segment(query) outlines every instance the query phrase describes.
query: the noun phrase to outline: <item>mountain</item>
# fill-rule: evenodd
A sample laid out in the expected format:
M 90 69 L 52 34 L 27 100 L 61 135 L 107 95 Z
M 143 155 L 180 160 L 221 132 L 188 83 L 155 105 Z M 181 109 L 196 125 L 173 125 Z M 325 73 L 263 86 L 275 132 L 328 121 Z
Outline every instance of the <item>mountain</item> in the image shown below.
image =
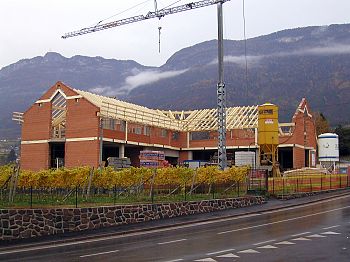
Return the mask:
M 217 42 L 213 40 L 182 49 L 176 53 L 161 67 L 145 67 L 133 61 L 123 61 L 98 57 L 75 56 L 71 58 L 66 58 L 56 53 L 48 53 L 44 56 L 19 61 L 0 70 L 0 138 L 8 138 L 19 135 L 19 129 L 11 120 L 11 112 L 16 111 L 24 111 L 45 91 L 57 81 L 61 80 L 72 87 L 110 96 L 116 96 L 121 99 L 153 108 L 170 109 L 183 109 L 210 108 L 216 106 L 217 60 Z M 224 40 L 225 56 L 225 80 L 228 106 L 239 105 L 251 105 L 272 102 L 280 106 L 280 114 L 282 121 L 289 121 L 302 97 L 306 97 L 314 111 L 322 112 L 332 124 L 349 124 L 350 102 L 350 24 L 290 29 L 247 40 L 247 71 L 244 53 L 244 41 Z
M 108 96 L 108 90 L 114 90 L 120 88 L 123 83 L 123 79 L 134 71 L 148 70 L 150 68 L 139 64 L 134 61 L 123 61 L 112 59 L 105 59 L 101 57 L 95 57 L 75 56 L 71 58 L 66 58 L 57 53 L 50 52 L 44 56 L 35 57 L 31 59 L 24 59 L 1 69 L 0 74 L 0 138 L 14 138 L 20 136 L 20 129 L 17 124 L 11 120 L 12 112 L 16 111 L 23 112 L 45 92 L 50 87 L 59 80 L 61 80 L 74 88 L 96 92 L 103 90 Z

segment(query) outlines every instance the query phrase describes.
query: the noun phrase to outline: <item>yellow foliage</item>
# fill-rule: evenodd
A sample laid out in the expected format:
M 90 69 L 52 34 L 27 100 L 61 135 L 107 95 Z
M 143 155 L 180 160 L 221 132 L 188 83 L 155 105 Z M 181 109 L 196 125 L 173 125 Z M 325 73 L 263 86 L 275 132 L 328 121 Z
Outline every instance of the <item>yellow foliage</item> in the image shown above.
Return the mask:
M 6 182 L 12 174 L 13 172 L 14 166 L 12 165 L 6 165 L 4 166 L 0 166 L 0 187 L 2 187 Z
M 220 173 L 222 173 L 222 171 L 217 168 L 219 167 L 215 166 L 209 166 L 207 167 L 201 167 L 197 169 L 197 181 L 200 183 L 206 184 L 208 185 L 213 184 L 219 182 Z
M 154 179 L 154 185 L 174 185 L 183 187 L 191 183 L 195 170 L 183 167 L 173 167 L 163 168 L 155 170 L 146 168 L 137 168 L 133 167 L 127 169 L 115 170 L 112 168 L 108 167 L 101 169 L 97 169 L 93 171 L 92 186 L 111 189 L 115 186 L 120 187 L 128 187 L 137 186 L 143 184 L 151 185 L 154 172 L 156 172 Z M 72 188 L 76 186 L 82 187 L 88 184 L 91 168 L 87 167 L 78 167 L 76 168 L 67 168 L 44 170 L 37 172 L 22 170 L 19 177 L 18 187 L 22 187 L 27 188 L 31 187 L 36 188 Z M 249 171 L 249 167 L 233 167 L 229 168 L 224 171 L 219 170 L 216 166 L 210 166 L 206 167 L 201 167 L 196 170 L 197 174 L 195 183 L 211 184 L 218 183 L 228 183 L 236 181 L 245 181 L 247 175 Z M 5 181 L 12 173 L 12 167 L 8 166 L 0 168 L 0 182 Z

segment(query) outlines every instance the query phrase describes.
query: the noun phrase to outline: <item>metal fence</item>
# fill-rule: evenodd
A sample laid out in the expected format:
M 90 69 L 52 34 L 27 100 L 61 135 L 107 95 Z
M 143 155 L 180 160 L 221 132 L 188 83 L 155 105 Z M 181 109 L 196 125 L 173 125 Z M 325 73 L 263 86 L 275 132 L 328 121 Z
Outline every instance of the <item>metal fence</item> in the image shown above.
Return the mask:
M 248 184 L 245 182 L 236 182 L 232 184 L 213 184 L 209 185 L 205 184 L 185 185 L 181 186 L 171 185 L 135 186 L 127 188 L 120 188 L 116 186 L 109 188 L 92 188 L 88 191 L 84 187 L 64 188 L 17 188 L 14 194 L 10 190 L 5 188 L 0 190 L 0 208 L 6 208 L 10 207 L 23 208 L 54 207 L 78 207 L 104 205 L 135 204 L 140 203 L 151 203 L 168 202 L 206 200 L 213 199 L 239 197 L 247 194 Z
M 312 192 L 317 192 L 349 188 L 350 184 L 350 180 L 348 175 L 337 174 L 327 175 L 316 175 L 299 176 L 275 178 L 268 178 L 268 190 L 270 194 L 275 195 L 281 195 L 301 193 Z

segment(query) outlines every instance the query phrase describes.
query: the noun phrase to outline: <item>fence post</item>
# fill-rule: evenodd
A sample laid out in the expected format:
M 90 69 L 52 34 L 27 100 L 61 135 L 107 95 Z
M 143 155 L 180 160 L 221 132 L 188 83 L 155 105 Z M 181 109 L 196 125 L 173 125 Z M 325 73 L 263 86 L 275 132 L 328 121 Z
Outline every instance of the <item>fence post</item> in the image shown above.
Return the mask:
M 297 184 L 296 182 L 297 188 L 297 194 L 299 191 L 299 180 L 297 176 Z
M 215 199 L 215 184 L 212 184 L 212 198 Z
M 78 204 L 78 186 L 76 186 L 75 191 L 75 208 L 77 208 Z
M 114 185 L 114 194 L 113 201 L 115 202 L 113 202 L 115 206 L 116 198 L 116 185 Z
M 33 190 L 31 185 L 30 190 L 30 207 L 32 210 L 33 204 Z
M 311 176 L 309 179 L 310 191 L 312 194 L 312 181 Z
M 283 196 L 285 193 L 285 181 L 283 176 L 282 178 L 282 182 L 283 192 Z
M 321 189 L 319 190 L 323 191 L 323 177 L 321 175 Z
M 330 186 L 329 190 L 333 189 L 332 188 L 332 183 L 331 178 L 332 180 L 331 175 L 329 175 L 330 181 Z
M 274 196 L 275 192 L 275 181 L 273 176 L 272 179 L 272 183 L 273 181 L 272 186 L 272 193 Z

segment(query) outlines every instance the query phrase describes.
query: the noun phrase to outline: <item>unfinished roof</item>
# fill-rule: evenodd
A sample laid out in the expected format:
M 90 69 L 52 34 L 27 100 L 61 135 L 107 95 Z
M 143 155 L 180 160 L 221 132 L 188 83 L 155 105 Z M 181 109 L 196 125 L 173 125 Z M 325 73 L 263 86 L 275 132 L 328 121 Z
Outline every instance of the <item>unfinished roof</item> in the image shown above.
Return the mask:
M 118 100 L 113 98 L 102 96 L 85 91 L 74 89 L 80 95 L 95 105 L 100 108 L 100 112 L 102 117 L 112 118 L 151 126 L 155 126 L 172 130 L 181 131 L 194 131 L 217 130 L 217 109 L 206 109 L 186 111 L 176 111 L 152 109 L 138 105 Z M 258 106 L 246 106 L 242 107 L 231 107 L 227 108 L 226 128 L 229 130 L 240 128 L 253 128 L 257 127 L 258 117 Z

